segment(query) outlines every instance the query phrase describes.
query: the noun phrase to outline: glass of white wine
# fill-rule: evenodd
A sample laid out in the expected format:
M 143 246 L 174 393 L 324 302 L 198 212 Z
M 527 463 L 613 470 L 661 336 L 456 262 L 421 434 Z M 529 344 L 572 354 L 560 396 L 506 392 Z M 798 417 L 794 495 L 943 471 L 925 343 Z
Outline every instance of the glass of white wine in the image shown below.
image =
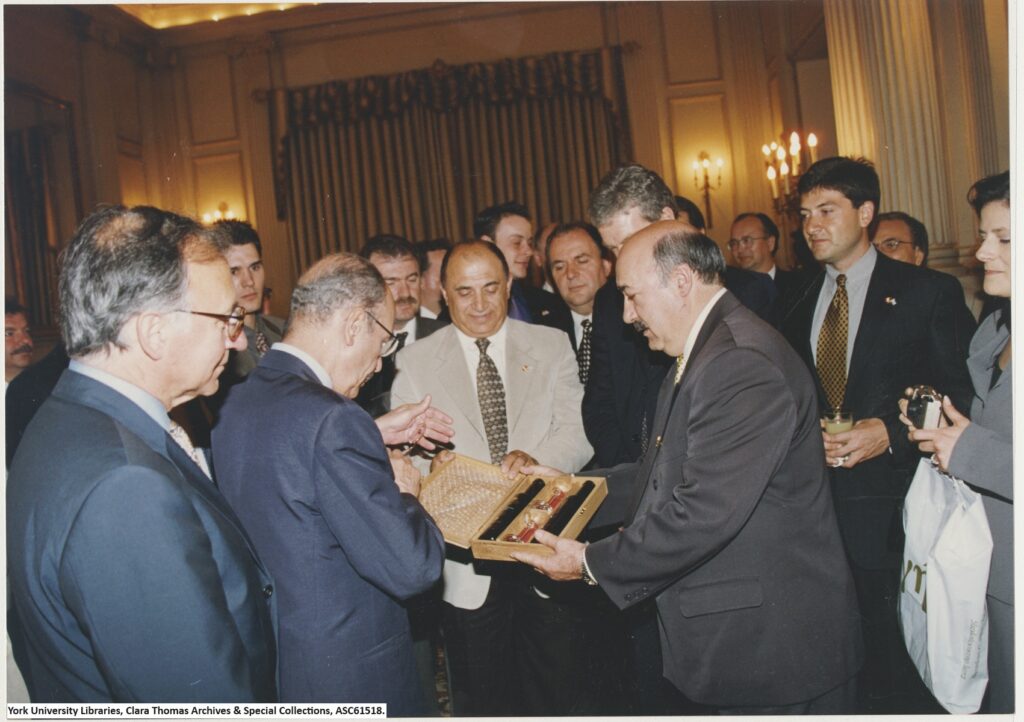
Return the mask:
M 833 409 L 822 416 L 822 425 L 825 432 L 831 434 L 835 434 L 852 430 L 854 421 L 852 412 L 840 409 Z

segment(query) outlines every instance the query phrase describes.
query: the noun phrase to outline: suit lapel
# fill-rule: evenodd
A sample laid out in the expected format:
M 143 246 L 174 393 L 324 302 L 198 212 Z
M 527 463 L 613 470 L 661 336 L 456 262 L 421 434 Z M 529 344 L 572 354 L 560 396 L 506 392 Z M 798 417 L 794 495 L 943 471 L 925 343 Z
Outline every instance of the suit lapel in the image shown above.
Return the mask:
M 651 470 L 660 451 L 669 421 L 673 413 L 680 410 L 675 407 L 675 402 L 683 387 L 693 383 L 693 371 L 703 349 L 724 318 L 741 304 L 732 293 L 727 291 L 714 305 L 699 332 L 679 383 L 675 384 L 675 367 L 670 367 L 659 391 L 657 408 L 651 430 L 651 439 L 638 476 L 644 482 L 635 486 L 633 499 L 626 517 L 627 523 L 632 521 L 640 507 L 651 481 Z
M 524 332 L 525 328 L 509 323 L 506 341 L 506 400 L 509 432 L 514 429 L 529 399 L 533 398 L 533 386 L 539 375 L 539 362 L 531 352 Z
M 159 424 L 128 398 L 107 386 L 86 376 L 70 371 L 65 371 L 54 393 L 74 403 L 78 403 L 98 410 L 112 418 L 140 439 L 151 449 L 175 467 L 183 479 L 236 529 L 248 545 L 251 554 L 261 568 L 265 570 L 245 529 L 221 494 L 188 455 Z
M 445 336 L 433 371 L 445 391 L 468 422 L 482 438 L 487 439 L 478 400 L 473 393 L 473 386 L 470 382 L 470 375 L 475 375 L 477 369 L 469 367 L 453 325 L 437 330 L 436 335 Z
M 865 367 L 870 360 L 873 348 L 883 340 L 879 335 L 880 330 L 886 327 L 886 317 L 893 313 L 894 306 L 885 301 L 889 299 L 896 300 L 899 291 L 898 284 L 888 263 L 899 263 L 890 260 L 879 253 L 867 289 L 860 321 L 856 330 L 856 335 L 847 375 L 846 393 L 844 397 L 844 408 L 850 407 L 847 399 L 854 398 L 854 394 L 858 392 L 856 386 L 863 373 Z

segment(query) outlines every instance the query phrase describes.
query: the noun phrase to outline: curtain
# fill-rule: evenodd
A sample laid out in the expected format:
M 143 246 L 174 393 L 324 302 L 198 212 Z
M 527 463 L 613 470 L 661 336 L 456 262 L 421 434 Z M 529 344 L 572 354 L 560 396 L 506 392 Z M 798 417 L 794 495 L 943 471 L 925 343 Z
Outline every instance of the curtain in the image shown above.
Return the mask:
M 30 321 L 34 327 L 56 327 L 58 306 L 57 279 L 57 258 L 60 242 L 56 221 L 52 154 L 47 130 L 44 126 L 5 132 L 5 186 L 6 220 L 5 229 L 7 278 L 14 285 L 5 289 L 7 294 L 15 297 L 29 309 Z
M 584 218 L 589 192 L 605 174 L 628 156 L 621 88 L 621 65 L 617 48 L 448 67 L 439 62 L 427 69 L 383 77 L 371 77 L 290 90 L 275 90 L 271 95 L 271 120 L 275 154 L 275 181 L 279 216 L 288 219 L 297 274 L 324 255 L 339 250 L 355 251 L 373 234 L 390 231 L 414 240 L 441 237 L 459 240 L 470 237 L 474 213 L 488 205 L 512 199 L 526 203 L 536 222 Z

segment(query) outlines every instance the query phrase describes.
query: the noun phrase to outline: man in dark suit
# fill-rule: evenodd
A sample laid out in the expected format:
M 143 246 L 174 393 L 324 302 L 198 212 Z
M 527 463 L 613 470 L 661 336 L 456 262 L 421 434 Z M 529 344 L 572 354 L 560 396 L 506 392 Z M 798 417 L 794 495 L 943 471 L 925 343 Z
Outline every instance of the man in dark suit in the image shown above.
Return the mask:
M 421 273 L 425 270 L 415 248 L 407 239 L 391 234 L 382 234 L 370 238 L 358 254 L 371 262 L 382 275 L 395 303 L 394 333 L 400 339 L 394 352 L 383 357 L 381 368 L 362 386 L 356 399 L 357 403 L 375 417 L 385 413 L 390 406 L 390 391 L 395 377 L 395 356 L 402 348 L 428 336 L 436 330 L 446 325 L 447 321 L 420 316 Z
M 208 475 L 205 459 L 171 423 L 167 411 L 188 399 L 215 391 L 230 350 L 244 348 L 243 312 L 236 306 L 228 266 L 195 222 L 153 208 L 116 206 L 97 211 L 83 222 L 65 253 L 60 278 L 62 336 L 72 363 L 27 429 L 9 472 L 7 546 L 10 589 L 26 635 L 31 698 L 38 702 L 209 702 L 275 701 L 274 586 L 244 530 Z
M 397 341 L 391 330 L 396 305 L 379 272 L 367 261 L 350 253 L 324 257 L 301 277 L 293 293 L 289 323 L 284 341 L 273 346 L 247 380 L 230 394 L 213 435 L 214 459 L 221 489 L 251 533 L 275 578 L 278 592 L 280 695 L 282 701 L 348 702 L 383 701 L 394 716 L 415 716 L 427 713 L 417 677 L 408 617 L 401 602 L 428 589 L 440 578 L 444 556 L 443 536 L 418 502 L 419 474 L 401 453 L 389 453 L 384 444 L 423 442 L 428 402 L 398 408 L 388 416 L 405 419 L 400 430 L 375 421 L 352 400 Z
M 868 161 L 830 157 L 811 166 L 799 180 L 804 233 L 815 258 L 826 267 L 798 294 L 783 323 L 782 331 L 813 373 L 819 392 L 820 412 L 839 407 L 853 413 L 853 430 L 823 436 L 840 527 L 853 572 L 864 622 L 867 661 L 861 675 L 861 713 L 907 713 L 939 711 L 909 660 L 897 622 L 897 591 L 903 544 L 901 504 L 920 456 L 905 436 L 897 404 L 907 386 L 925 383 L 950 396 L 959 408 L 967 408 L 973 393 L 965 361 L 975 325 L 957 281 L 952 276 L 892 260 L 878 253 L 870 243 L 880 196 L 879 178 Z
M 508 317 L 517 320 L 559 328 L 569 334 L 571 319 L 558 304 L 555 294 L 531 285 L 527 280 L 534 251 L 534 228 L 528 209 L 517 201 L 510 201 L 486 208 L 479 212 L 473 223 L 474 238 L 495 244 L 505 256 L 513 281 L 510 294 Z
M 763 213 L 746 212 L 737 215 L 732 224 L 728 246 L 734 263 L 738 268 L 769 275 L 774 282 L 777 292 L 777 296 L 784 304 L 787 297 L 798 283 L 798 274 L 778 268 L 775 262 L 775 256 L 778 250 L 780 235 L 778 228 L 769 216 Z
M 622 531 L 589 545 L 539 532 L 536 539 L 556 552 L 547 558 L 525 551 L 513 554 L 555 579 L 581 579 L 602 589 L 620 609 L 656 599 L 664 675 L 685 698 L 727 714 L 834 714 L 851 712 L 855 697 L 855 675 L 862 658 L 853 583 L 845 560 L 825 473 L 813 380 L 786 341 L 723 287 L 724 259 L 715 242 L 680 222 L 658 222 L 627 240 L 619 256 L 617 282 L 625 297 L 625 318 L 639 329 L 651 347 L 675 358 L 674 368 L 661 385 L 650 445 L 641 461 L 609 472 L 609 496 L 598 513 L 603 521 L 622 520 Z
M 585 221 L 557 224 L 550 233 L 545 255 L 547 264 L 547 272 L 552 278 L 565 310 L 569 313 L 572 321 L 569 331 L 570 340 L 578 361 L 581 382 L 585 385 L 589 374 L 593 321 L 594 298 L 607 281 L 612 269 L 611 261 L 605 258 L 600 235 L 595 227 Z

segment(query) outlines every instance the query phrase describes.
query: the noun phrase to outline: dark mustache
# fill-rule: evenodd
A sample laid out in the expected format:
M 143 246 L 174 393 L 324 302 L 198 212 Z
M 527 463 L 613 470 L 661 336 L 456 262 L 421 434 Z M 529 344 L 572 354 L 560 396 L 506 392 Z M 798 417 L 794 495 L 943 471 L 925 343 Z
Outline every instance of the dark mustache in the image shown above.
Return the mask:
M 631 323 L 633 327 L 638 333 L 642 335 L 648 328 L 646 324 L 638 320 Z
M 11 353 L 14 354 L 27 353 L 31 353 L 34 351 L 34 347 L 29 344 L 24 344 L 16 349 Z
M 414 304 L 418 303 L 417 299 L 410 296 L 406 297 L 400 298 L 396 300 L 396 304 L 402 304 L 407 303 Z

